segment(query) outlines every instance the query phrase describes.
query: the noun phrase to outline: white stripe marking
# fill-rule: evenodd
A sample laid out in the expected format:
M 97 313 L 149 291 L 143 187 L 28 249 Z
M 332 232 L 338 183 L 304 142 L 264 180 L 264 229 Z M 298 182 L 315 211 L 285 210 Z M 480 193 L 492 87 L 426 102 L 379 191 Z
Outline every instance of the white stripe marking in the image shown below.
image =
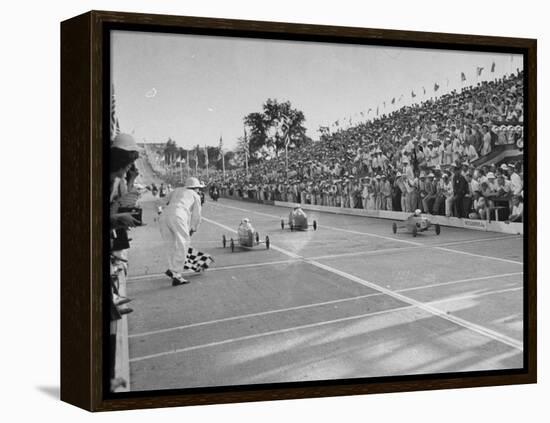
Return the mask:
M 380 292 L 374 293 L 315 303 L 260 312 L 228 317 L 207 321 L 167 328 L 148 331 L 129 335 L 129 338 L 133 338 L 147 336 L 181 330 L 197 327 L 216 324 L 231 321 L 280 313 L 333 304 L 373 297 L 386 295 Z M 522 272 L 510 273 L 476 278 L 472 278 L 445 282 L 438 284 L 433 284 L 410 288 L 401 289 L 394 292 L 407 292 L 413 290 L 418 290 L 435 287 L 468 282 L 498 278 L 522 274 Z M 431 301 L 433 303 L 443 301 L 451 301 L 455 299 L 449 299 Z M 488 294 L 499 291 L 489 291 Z
M 149 331 L 129 335 L 129 338 L 133 338 L 154 335 L 191 328 L 244 319 L 252 317 L 257 317 L 286 312 L 299 310 L 321 306 L 340 303 L 349 301 L 353 301 L 376 296 L 380 296 L 384 294 L 378 292 L 374 293 L 351 297 L 303 305 L 266 311 L 235 316 L 208 321 L 179 326 L 168 328 Z
M 192 351 L 194 350 L 233 343 L 248 340 L 255 339 L 267 336 L 276 335 L 299 330 L 308 329 L 327 325 L 370 317 L 382 314 L 390 313 L 412 308 L 415 306 L 409 305 L 402 307 L 369 313 L 326 321 L 310 324 L 266 332 L 235 338 L 199 345 L 157 353 L 139 357 L 131 358 L 129 362 L 136 362 L 158 357 Z
M 234 338 L 178 349 L 132 358 L 129 362 L 135 362 L 171 355 L 212 347 L 250 340 L 268 336 L 278 335 L 299 330 L 308 329 L 339 323 L 371 317 L 379 315 L 403 311 L 417 307 L 413 305 L 404 306 L 375 312 L 352 316 L 309 324 L 260 333 Z M 520 290 L 521 288 L 513 288 L 504 290 L 496 291 L 485 293 L 439 300 L 424 304 L 433 304 L 451 301 L 476 298 L 493 294 Z M 523 350 L 522 343 L 511 338 L 508 338 L 514 343 L 521 346 L 509 345 L 522 351 Z M 463 320 L 457 317 L 451 316 L 455 319 Z M 380 293 L 371 295 L 383 295 Z M 491 331 L 484 328 L 485 331 Z M 192 325 L 187 326 L 192 328 Z
M 287 260 L 272 261 L 270 262 L 254 263 L 235 265 L 226 266 L 220 267 L 211 267 L 207 270 L 208 272 L 228 270 L 257 267 L 273 265 L 284 264 L 298 262 L 301 260 L 295 259 L 289 259 Z M 165 273 L 158 273 L 154 274 L 150 274 L 135 276 L 128 278 L 128 281 L 135 282 L 154 278 L 153 279 L 166 276 Z M 186 276 L 194 275 L 198 275 L 201 273 L 193 272 L 184 272 L 183 275 Z
M 320 263 L 315 261 L 309 261 L 312 265 L 349 279 L 390 296 L 394 298 L 414 306 L 427 312 L 485 336 L 520 350 L 524 350 L 522 343 L 505 335 L 470 322 L 455 316 L 446 314 L 445 312 L 431 306 L 427 303 L 423 303 L 414 299 L 388 289 L 350 274 Z
M 419 290 L 436 287 L 440 287 L 453 284 L 472 282 L 484 280 L 500 278 L 512 276 L 522 275 L 524 272 L 517 272 L 513 273 L 507 273 L 503 274 L 472 278 L 453 281 L 439 283 L 408 288 L 400 289 L 395 292 L 407 292 L 415 290 Z

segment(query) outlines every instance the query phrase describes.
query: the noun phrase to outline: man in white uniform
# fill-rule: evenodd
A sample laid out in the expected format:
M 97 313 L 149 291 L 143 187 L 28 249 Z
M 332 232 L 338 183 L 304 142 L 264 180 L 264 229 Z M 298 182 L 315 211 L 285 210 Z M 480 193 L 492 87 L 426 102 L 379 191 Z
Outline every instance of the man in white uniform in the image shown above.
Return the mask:
M 184 187 L 177 188 L 170 192 L 166 198 L 167 202 L 159 222 L 161 234 L 168 247 L 168 270 L 164 273 L 172 279 L 172 285 L 176 286 L 190 282 L 182 276 L 183 267 L 185 263 L 191 236 L 197 231 L 201 221 L 201 199 L 197 191 L 204 187 L 197 178 L 189 177 L 186 181 Z

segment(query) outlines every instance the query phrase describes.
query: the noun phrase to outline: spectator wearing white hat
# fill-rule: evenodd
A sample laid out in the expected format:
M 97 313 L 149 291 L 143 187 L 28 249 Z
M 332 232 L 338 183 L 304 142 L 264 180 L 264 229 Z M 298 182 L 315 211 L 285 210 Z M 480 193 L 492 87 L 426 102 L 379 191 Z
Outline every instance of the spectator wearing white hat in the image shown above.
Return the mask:
M 172 285 L 175 286 L 189 282 L 181 275 L 186 258 L 192 235 L 197 231 L 201 221 L 201 199 L 197 191 L 204 187 L 196 177 L 189 177 L 185 182 L 185 186 L 174 189 L 166 198 L 167 204 L 160 219 L 160 228 L 161 234 L 168 247 L 168 270 L 164 273 L 172 279 Z

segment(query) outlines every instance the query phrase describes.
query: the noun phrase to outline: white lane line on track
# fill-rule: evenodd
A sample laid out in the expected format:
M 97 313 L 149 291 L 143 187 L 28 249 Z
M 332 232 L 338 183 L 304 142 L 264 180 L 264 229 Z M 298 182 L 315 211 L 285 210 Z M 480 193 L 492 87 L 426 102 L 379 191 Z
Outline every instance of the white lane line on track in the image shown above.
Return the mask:
M 377 292 L 374 293 L 351 297 L 297 306 L 278 309 L 229 317 L 208 321 L 178 326 L 174 327 L 143 332 L 129 335 L 129 338 L 134 338 L 159 334 L 191 328 L 209 325 L 244 319 L 252 317 L 257 317 L 286 312 L 299 310 L 321 306 L 341 303 L 343 302 L 359 300 L 371 297 L 384 295 L 378 292 Z
M 520 261 L 512 260 L 498 257 L 482 255 L 480 254 L 472 253 L 454 249 L 441 247 L 435 247 L 439 250 L 471 256 L 479 258 L 481 258 L 500 261 L 514 264 L 523 265 L 524 263 Z
M 190 328 L 210 325 L 249 318 L 263 316 L 321 306 L 359 300 L 372 297 L 386 295 L 380 292 L 374 293 L 315 303 L 308 304 L 297 306 L 271 310 L 260 312 L 234 316 L 201 322 L 167 328 L 148 331 L 129 335 L 129 338 L 135 338 L 165 333 L 182 330 Z M 394 292 L 405 292 L 455 284 L 499 278 L 518 275 L 524 272 L 517 272 L 476 278 L 472 278 L 445 282 L 438 284 L 433 284 L 416 287 L 397 290 Z M 445 302 L 459 299 L 472 298 L 472 294 L 460 297 L 441 299 L 432 301 L 431 303 Z M 489 292 L 478 294 L 473 294 L 474 296 L 489 295 L 493 293 L 499 293 L 502 291 L 487 291 Z M 521 288 L 510 288 L 513 289 L 523 289 Z
M 348 273 L 314 261 L 309 261 L 312 265 L 349 279 L 411 305 L 416 307 L 433 315 L 444 319 L 470 330 L 517 349 L 523 351 L 523 343 L 505 335 L 455 316 L 446 314 L 445 312 L 433 307 L 427 303 L 423 303 L 414 299 L 371 282 L 365 280 Z
M 212 347 L 266 337 L 305 329 L 309 329 L 324 326 L 350 321 L 412 309 L 417 307 L 414 305 L 407 305 L 405 306 L 384 310 L 325 321 L 318 322 L 310 324 L 281 329 L 239 337 L 178 349 L 132 358 L 128 361 L 135 362 L 171 355 Z M 438 300 L 426 304 L 434 304 L 453 301 L 477 298 L 494 294 L 520 290 L 523 288 L 512 288 L 484 293 Z M 516 349 L 523 351 L 522 343 L 511 338 L 507 337 L 516 344 L 520 344 L 521 348 L 511 345 Z M 382 295 L 382 293 L 372 294 L 370 296 Z M 463 319 L 452 316 L 453 318 L 461 320 Z M 191 327 L 194 325 L 189 325 L 186 327 Z
M 488 276 L 483 277 L 479 277 L 464 279 L 453 281 L 439 283 L 401 289 L 395 292 L 407 292 L 416 290 L 420 290 L 429 288 L 440 287 L 455 284 L 463 283 L 472 282 L 491 279 L 501 278 L 505 277 L 522 275 L 524 272 L 516 272 L 512 273 L 508 273 Z
M 357 320 L 378 315 L 400 311 L 415 308 L 411 305 L 407 305 L 402 307 L 374 312 L 327 321 L 320 322 L 288 328 L 255 334 L 213 342 L 206 344 L 199 345 L 152 354 L 139 357 L 131 358 L 129 362 L 137 362 L 149 359 L 191 351 L 211 347 L 260 338 L 266 336 L 277 335 L 300 330 L 324 326 L 349 321 Z
M 238 269 L 259 267 L 273 265 L 294 263 L 301 261 L 298 259 L 289 259 L 287 260 L 281 260 L 268 262 L 254 263 L 235 265 L 226 266 L 220 267 L 212 267 L 208 269 L 208 272 L 228 270 Z M 153 278 L 154 279 L 161 277 L 166 277 L 165 273 L 157 273 L 155 274 L 150 274 L 135 276 L 131 277 L 126 280 L 129 282 L 135 282 L 149 279 Z M 201 273 L 191 272 L 184 272 L 183 275 L 186 276 L 194 275 L 198 275 Z
M 272 248 L 293 258 L 302 258 L 304 262 L 308 263 L 319 268 L 330 272 L 368 287 L 376 291 L 381 292 L 391 297 L 416 307 L 433 315 L 444 319 L 489 338 L 523 351 L 523 343 L 498 332 L 470 322 L 458 317 L 447 314 L 443 311 L 414 299 L 353 275 L 313 260 L 305 258 L 283 249 L 272 244 Z M 210 219 L 202 218 L 206 221 L 230 231 L 235 232 L 237 231 L 225 225 Z
M 321 228 L 342 232 L 368 236 L 397 242 L 406 243 L 417 247 L 437 249 L 443 251 L 457 253 L 471 256 L 486 259 L 501 261 L 509 263 L 523 265 L 523 262 L 496 257 L 477 254 L 442 247 L 445 245 L 460 245 L 460 241 L 438 245 L 428 245 L 417 242 L 376 234 L 360 231 L 351 230 L 342 228 L 338 228 L 330 226 L 322 225 Z M 274 215 L 253 211 L 255 210 L 244 209 L 226 205 L 216 204 L 216 207 L 222 207 L 244 211 L 254 213 L 260 215 L 277 218 L 281 217 Z M 510 237 L 497 237 L 493 238 L 484 238 L 483 241 L 502 239 L 506 239 Z M 517 236 L 513 235 L 509 238 L 517 238 Z M 467 241 L 468 242 L 477 242 L 477 240 Z

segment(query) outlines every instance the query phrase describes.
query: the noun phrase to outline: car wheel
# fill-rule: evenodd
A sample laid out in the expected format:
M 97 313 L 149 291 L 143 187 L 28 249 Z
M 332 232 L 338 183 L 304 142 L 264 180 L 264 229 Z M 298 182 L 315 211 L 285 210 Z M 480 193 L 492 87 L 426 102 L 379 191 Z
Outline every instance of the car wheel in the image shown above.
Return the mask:
M 416 237 L 418 232 L 418 230 L 416 226 L 414 227 L 413 228 L 412 233 L 413 237 Z

